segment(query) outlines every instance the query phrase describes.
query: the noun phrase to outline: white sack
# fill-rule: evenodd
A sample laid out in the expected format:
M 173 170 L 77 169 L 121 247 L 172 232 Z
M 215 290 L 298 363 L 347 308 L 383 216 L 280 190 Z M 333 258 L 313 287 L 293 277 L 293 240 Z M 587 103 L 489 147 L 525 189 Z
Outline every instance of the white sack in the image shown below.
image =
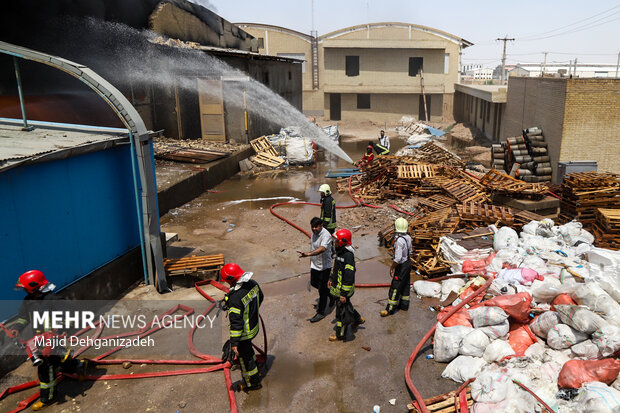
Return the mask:
M 454 278 L 450 279 L 447 279 L 441 282 L 441 302 L 447 299 L 451 292 L 455 291 L 458 295 L 459 290 L 464 286 L 465 280 L 461 278 Z
M 499 361 L 505 357 L 516 354 L 514 351 L 508 342 L 508 341 L 498 339 L 492 342 L 487 346 L 483 355 L 483 359 L 488 363 L 496 362 Z
M 576 330 L 565 324 L 558 324 L 550 329 L 547 335 L 547 344 L 552 348 L 557 350 L 566 349 L 576 344 L 587 340 L 589 336 Z
M 463 338 L 461 346 L 459 352 L 462 355 L 477 357 L 482 357 L 486 348 L 490 342 L 489 337 L 482 331 L 478 329 L 474 329 Z
M 494 296 L 503 295 L 511 295 L 516 294 L 516 288 L 505 280 L 499 278 L 495 278 L 492 282 L 487 291 L 487 293 Z
M 546 339 L 549 330 L 556 325 L 560 323 L 560 317 L 556 312 L 552 311 L 548 311 L 541 314 L 530 323 L 529 327 L 532 332 L 539 337 Z
M 450 379 L 456 382 L 460 382 L 461 383 L 475 377 L 479 374 L 482 369 L 486 364 L 484 359 L 480 358 L 467 356 L 459 356 L 450 363 L 442 373 L 442 377 Z
M 463 339 L 467 334 L 473 330 L 471 327 L 462 326 L 444 327 L 441 323 L 437 323 L 437 325 L 434 337 L 433 347 L 434 359 L 439 362 L 448 362 L 452 360 L 457 356 Z
M 489 337 L 491 341 L 500 338 L 504 338 L 508 335 L 510 326 L 508 320 L 506 320 L 502 323 L 497 325 L 482 327 L 478 329 L 483 332 Z
M 604 383 L 598 382 L 589 382 L 582 385 L 575 400 L 577 404 L 577 411 L 580 413 L 617 413 L 620 409 L 620 391 L 608 386 Z
M 602 327 L 596 331 L 592 335 L 592 339 L 593 343 L 597 346 L 603 357 L 607 357 L 619 350 L 620 350 L 620 327 L 615 325 L 609 324 Z
M 497 372 L 483 371 L 471 385 L 471 395 L 474 401 L 479 402 L 486 402 L 497 403 L 514 396 L 517 392 L 516 386 L 508 375 Z
M 429 281 L 420 280 L 413 283 L 413 287 L 415 291 L 418 295 L 426 297 L 439 298 L 441 295 L 441 284 L 437 282 L 433 282 Z
M 602 327 L 608 324 L 605 320 L 585 307 L 573 305 L 554 305 L 555 309 L 562 323 L 566 324 L 575 329 L 583 333 L 590 334 Z
M 494 238 L 494 246 L 495 252 L 505 248 L 516 248 L 519 243 L 519 237 L 515 230 L 509 227 L 502 227 L 495 233 Z
M 603 318 L 610 323 L 620 326 L 620 305 L 612 298 L 600 287 L 595 282 L 587 282 L 587 283 L 579 285 L 571 295 L 572 298 L 579 304 L 585 305 L 593 311 L 603 312 Z
M 576 357 L 589 360 L 594 360 L 599 358 L 601 354 L 599 349 L 597 345 L 591 340 L 586 340 L 582 342 L 577 344 L 576 344 L 571 347 L 572 356 Z
M 474 309 L 468 311 L 472 319 L 473 324 L 475 328 L 487 326 L 492 325 L 497 325 L 502 323 L 507 320 L 508 316 L 501 307 L 487 306 L 482 307 L 478 307 Z

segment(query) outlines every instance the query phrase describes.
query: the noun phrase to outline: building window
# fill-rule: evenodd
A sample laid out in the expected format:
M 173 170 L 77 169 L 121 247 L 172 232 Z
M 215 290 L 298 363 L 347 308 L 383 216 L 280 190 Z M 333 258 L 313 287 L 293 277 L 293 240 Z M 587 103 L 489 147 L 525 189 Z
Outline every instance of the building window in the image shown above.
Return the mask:
M 445 52 L 444 61 L 444 74 L 449 74 L 450 58 L 450 54 L 446 53 Z
M 346 65 L 345 69 L 346 75 L 351 77 L 358 76 L 359 74 L 359 56 L 346 56 Z
M 369 109 L 371 108 L 370 99 L 370 94 L 357 94 L 357 109 Z
M 423 68 L 423 58 L 421 57 L 410 57 L 409 60 L 409 76 L 417 76 L 419 73 Z

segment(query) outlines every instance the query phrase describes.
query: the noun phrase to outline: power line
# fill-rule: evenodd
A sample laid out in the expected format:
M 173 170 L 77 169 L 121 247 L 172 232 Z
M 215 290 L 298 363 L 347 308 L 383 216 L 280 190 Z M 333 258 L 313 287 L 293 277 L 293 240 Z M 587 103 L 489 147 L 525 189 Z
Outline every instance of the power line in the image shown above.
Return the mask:
M 557 31 L 574 25 L 591 19 L 595 17 L 597 17 L 610 11 L 620 8 L 620 5 L 619 5 L 603 11 L 594 15 L 563 26 L 557 28 L 552 30 L 536 34 L 523 36 L 525 37 L 522 38 L 525 39 L 533 37 L 537 37 Z
M 592 24 L 611 17 L 616 14 L 620 13 L 619 11 L 610 15 L 602 18 L 588 23 L 585 25 L 581 26 L 562 32 L 555 34 L 550 35 L 536 38 L 524 39 L 519 40 L 525 42 L 532 41 L 536 41 L 540 40 L 559 36 L 567 34 L 571 34 L 590 29 L 602 26 L 602 25 L 613 22 L 620 19 L 620 17 L 610 20 L 605 21 L 592 26 Z

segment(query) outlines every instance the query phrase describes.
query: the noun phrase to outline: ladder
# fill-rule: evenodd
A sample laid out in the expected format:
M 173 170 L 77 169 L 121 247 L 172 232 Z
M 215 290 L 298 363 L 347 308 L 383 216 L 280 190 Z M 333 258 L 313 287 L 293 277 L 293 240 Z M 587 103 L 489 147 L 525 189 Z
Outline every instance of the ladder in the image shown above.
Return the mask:
M 312 31 L 311 34 L 312 61 L 312 88 L 315 90 L 319 88 L 319 78 L 318 55 L 318 42 L 317 31 Z
M 424 109 L 424 113 L 425 121 L 429 121 L 429 115 L 428 111 L 427 102 L 424 90 L 424 85 L 423 70 L 424 69 L 420 68 L 420 79 L 421 93 L 423 101 Z

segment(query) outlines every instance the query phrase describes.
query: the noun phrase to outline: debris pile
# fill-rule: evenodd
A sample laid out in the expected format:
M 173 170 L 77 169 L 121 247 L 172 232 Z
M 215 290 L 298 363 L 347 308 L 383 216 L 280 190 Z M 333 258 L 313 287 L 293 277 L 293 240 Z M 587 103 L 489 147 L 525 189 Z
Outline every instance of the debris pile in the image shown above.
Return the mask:
M 541 182 L 550 182 L 552 173 L 551 164 L 546 142 L 541 128 L 534 127 L 523 130 L 522 136 L 512 137 L 508 138 L 504 144 L 495 144 L 491 146 L 492 162 L 492 168 L 502 170 L 507 172 L 526 182 L 534 183 Z
M 441 238 L 441 257 L 450 262 L 451 271 L 465 273 L 468 278 L 456 275 L 430 286 L 428 281 L 415 281 L 414 290 L 419 294 L 445 298 L 449 292 L 456 291 L 455 297 L 439 312 L 433 346 L 433 357 L 437 362 L 448 363 L 442 377 L 472 385 L 464 388 L 473 401 L 472 412 L 506 411 L 519 412 L 541 411 L 539 403 L 527 389 L 531 390 L 548 406 L 556 412 L 593 411 L 614 411 L 620 408 L 620 362 L 617 358 L 620 348 L 620 252 L 593 247 L 594 237 L 577 222 L 559 225 L 548 219 L 526 222 L 518 234 L 514 226 L 480 228 L 470 235 L 458 234 L 446 235 Z M 486 294 L 477 296 L 445 321 L 445 315 L 456 305 L 484 286 Z M 459 399 L 459 395 L 449 394 L 428 400 L 428 404 L 450 400 L 441 407 L 450 408 Z M 601 213 L 612 221 L 619 218 L 614 214 Z
M 285 159 L 290 165 L 310 165 L 314 163 L 315 157 L 315 147 L 311 138 L 305 137 L 302 135 L 299 127 L 282 128 L 278 134 L 270 135 L 266 137 L 273 146 L 279 156 Z M 331 138 L 334 139 L 335 134 L 331 131 Z M 336 129 L 335 133 L 338 133 Z
M 252 158 L 252 162 L 267 166 L 269 167 L 276 168 L 284 164 L 285 160 L 279 156 L 273 146 L 267 138 L 263 136 L 253 140 L 250 143 L 252 147 L 255 151 L 257 155 Z

